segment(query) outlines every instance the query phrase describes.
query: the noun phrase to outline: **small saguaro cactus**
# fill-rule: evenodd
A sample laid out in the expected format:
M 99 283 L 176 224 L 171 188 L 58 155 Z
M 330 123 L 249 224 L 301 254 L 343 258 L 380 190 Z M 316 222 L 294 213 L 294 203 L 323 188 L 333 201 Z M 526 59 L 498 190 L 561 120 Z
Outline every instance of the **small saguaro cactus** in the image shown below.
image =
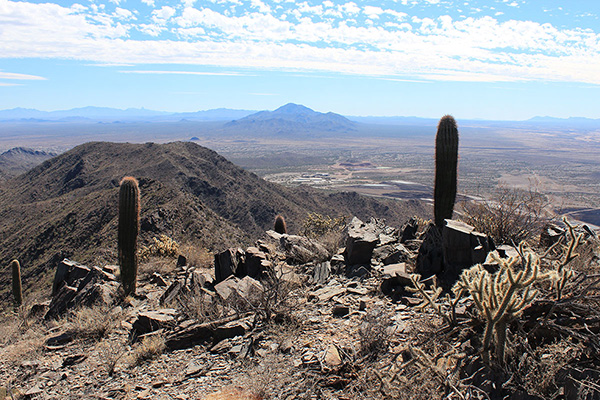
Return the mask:
M 274 231 L 280 234 L 286 234 L 287 232 L 287 228 L 286 223 L 282 215 L 277 215 L 275 220 L 274 227 Z
M 14 260 L 11 262 L 12 276 L 12 285 L 14 301 L 15 306 L 21 306 L 23 302 L 22 286 L 21 277 L 21 271 L 20 264 L 18 260 Z
M 455 119 L 449 115 L 445 115 L 439 122 L 436 136 L 435 151 L 435 173 L 434 196 L 434 217 L 435 225 L 440 228 L 444 226 L 444 220 L 452 218 L 453 211 L 457 190 L 458 145 L 459 139 L 457 125 Z
M 124 177 L 120 183 L 119 202 L 118 244 L 119 263 L 121 271 L 121 278 L 125 296 L 135 294 L 138 264 L 137 245 L 137 239 L 139 228 L 140 196 L 138 181 L 132 177 Z

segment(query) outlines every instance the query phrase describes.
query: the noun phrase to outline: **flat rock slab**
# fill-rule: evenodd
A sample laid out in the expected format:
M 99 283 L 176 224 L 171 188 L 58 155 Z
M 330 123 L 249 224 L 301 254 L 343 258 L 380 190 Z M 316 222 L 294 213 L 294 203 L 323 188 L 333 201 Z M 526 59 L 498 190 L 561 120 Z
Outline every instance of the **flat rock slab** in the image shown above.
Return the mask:
M 173 309 L 161 309 L 163 310 L 143 312 L 139 314 L 133 325 L 132 331 L 136 337 L 142 335 L 161 329 L 168 329 L 173 328 L 176 324 L 175 316 L 177 315 L 177 311 Z
M 319 302 L 326 302 L 332 299 L 333 297 L 341 295 L 346 293 L 346 288 L 340 287 L 331 287 L 327 286 L 312 292 L 309 294 L 309 298 L 317 298 Z
M 222 300 L 227 301 L 236 296 L 244 299 L 251 303 L 253 303 L 260 299 L 264 292 L 264 289 L 261 283 L 254 279 L 248 276 L 241 279 L 235 277 L 231 277 L 226 280 L 219 283 L 214 287 L 216 293 Z

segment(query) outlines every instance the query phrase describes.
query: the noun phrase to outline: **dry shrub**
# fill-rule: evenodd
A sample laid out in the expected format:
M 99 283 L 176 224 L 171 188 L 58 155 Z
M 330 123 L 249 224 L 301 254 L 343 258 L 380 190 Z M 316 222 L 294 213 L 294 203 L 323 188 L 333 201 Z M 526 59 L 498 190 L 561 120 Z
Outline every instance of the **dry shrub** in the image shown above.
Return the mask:
M 100 363 L 110 377 L 114 374 L 118 362 L 122 359 L 126 352 L 127 348 L 124 344 L 117 341 L 112 340 L 108 340 L 100 343 L 97 348 L 99 356 Z
M 387 310 L 380 308 L 381 309 L 371 310 L 364 316 L 363 321 L 358 330 L 359 336 L 359 356 L 364 358 L 373 360 L 378 358 L 382 354 L 386 352 L 389 347 L 392 334 L 388 328 L 390 327 L 393 315 Z
M 533 187 L 527 190 L 506 187 L 501 185 L 494 190 L 490 198 L 485 200 L 466 202 L 462 204 L 463 213 L 462 218 L 465 222 L 471 225 L 478 231 L 490 235 L 497 244 L 517 244 L 523 241 L 537 237 L 545 223 L 551 219 L 547 209 L 549 202 L 548 198 Z
M 130 360 L 129 362 L 132 367 L 141 365 L 145 361 L 156 358 L 162 354 L 166 348 L 164 336 L 160 334 L 155 334 L 144 337 L 134 348 L 130 356 Z
M 200 293 L 195 295 L 191 293 L 182 294 L 176 298 L 176 304 L 169 304 L 170 306 L 174 306 L 181 311 L 184 316 L 202 323 L 208 322 L 220 319 L 225 317 L 229 314 L 230 310 L 222 301 L 218 296 L 209 294 L 202 291 Z
M 346 226 L 346 217 L 344 216 L 333 218 L 316 213 L 309 213 L 306 219 L 303 223 L 302 234 L 310 239 L 314 239 L 321 243 L 326 249 L 330 255 L 336 254 L 339 248 L 343 247 L 344 233 L 344 229 Z
M 58 325 L 63 327 L 64 330 L 79 339 L 99 340 L 106 336 L 120 325 L 122 317 L 122 312 L 112 311 L 106 306 L 100 305 L 89 307 L 82 307 L 71 311 L 64 317 L 57 322 Z
M 188 265 L 193 266 L 199 268 L 211 268 L 213 264 L 214 258 L 213 254 L 209 250 L 204 247 L 198 246 L 191 244 L 180 245 L 180 253 L 186 257 Z

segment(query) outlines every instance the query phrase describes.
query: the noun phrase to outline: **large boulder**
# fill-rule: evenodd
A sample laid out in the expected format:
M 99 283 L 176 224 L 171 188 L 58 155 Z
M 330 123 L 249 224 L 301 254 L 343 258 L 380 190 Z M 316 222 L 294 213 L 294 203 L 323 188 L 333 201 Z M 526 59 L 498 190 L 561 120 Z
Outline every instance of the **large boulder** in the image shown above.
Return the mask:
M 446 224 L 442 231 L 442 236 L 444 263 L 446 275 L 457 276 L 461 273 L 463 269 L 469 268 L 475 264 L 484 263 L 489 252 L 495 248 L 491 238 L 484 234 L 475 231 L 474 227 L 462 222 L 454 220 L 446 220 Z
M 65 258 L 57 267 L 53 284 L 51 301 L 45 316 L 45 318 L 55 318 L 63 314 L 70 309 L 81 306 L 88 307 L 99 304 L 107 305 L 111 305 L 117 296 L 119 284 L 113 274 L 97 267 L 88 267 L 69 260 Z
M 379 242 L 379 237 L 380 231 L 375 223 L 370 223 L 366 224 L 357 218 L 355 216 L 348 226 L 347 231 L 345 258 L 346 264 L 350 266 L 355 265 L 370 265 L 373 251 Z
M 215 254 L 214 258 L 215 276 L 215 282 L 220 282 L 232 275 L 239 276 L 244 276 L 245 274 L 244 268 L 245 256 L 245 252 L 240 248 L 234 249 L 230 248 L 221 253 Z

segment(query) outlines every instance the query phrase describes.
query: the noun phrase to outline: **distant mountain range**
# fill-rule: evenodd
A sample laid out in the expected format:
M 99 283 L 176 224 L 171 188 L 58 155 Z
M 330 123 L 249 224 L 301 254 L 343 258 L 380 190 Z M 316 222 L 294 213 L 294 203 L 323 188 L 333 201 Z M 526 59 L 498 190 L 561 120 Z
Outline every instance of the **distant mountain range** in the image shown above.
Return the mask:
M 175 113 L 138 108 L 120 109 L 104 107 L 86 107 L 55 111 L 42 111 L 34 109 L 19 108 L 0 110 L 0 122 L 103 122 L 131 122 L 218 121 L 227 122 L 226 128 L 259 129 L 284 132 L 294 130 L 333 132 L 353 131 L 356 127 L 356 123 L 384 125 L 400 125 L 429 126 L 437 124 L 438 119 L 430 118 L 395 116 L 344 116 L 330 112 L 326 113 L 317 112 L 303 105 L 289 103 L 273 111 L 263 111 L 221 108 L 192 112 Z M 581 117 L 559 118 L 547 116 L 537 116 L 523 121 L 510 121 L 460 120 L 469 123 L 493 122 L 495 124 L 552 124 L 580 126 L 600 126 L 600 120 Z

